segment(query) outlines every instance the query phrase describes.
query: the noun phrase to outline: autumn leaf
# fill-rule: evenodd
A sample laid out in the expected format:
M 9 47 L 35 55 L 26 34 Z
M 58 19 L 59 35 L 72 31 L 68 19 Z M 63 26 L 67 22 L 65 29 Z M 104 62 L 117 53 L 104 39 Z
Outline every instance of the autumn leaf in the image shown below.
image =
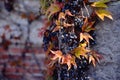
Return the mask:
M 70 24 L 65 22 L 65 21 L 61 24 L 60 20 L 56 20 L 55 22 L 56 26 L 53 30 L 52 32 L 58 31 L 61 27 L 61 26 L 67 28 L 74 25 L 75 24 Z
M 94 67 L 96 66 L 96 62 L 98 62 L 99 63 L 101 58 L 103 57 L 96 52 L 97 51 L 91 50 L 90 54 L 89 55 L 89 63 L 92 63 Z
M 100 19 L 104 20 L 104 17 L 108 17 L 109 19 L 113 20 L 113 19 L 110 12 L 104 9 L 108 7 L 107 6 L 105 3 L 109 2 L 109 0 L 101 0 L 96 2 L 95 1 L 92 5 L 91 3 L 91 6 L 96 8 L 95 11 L 95 12 Z
M 91 30 L 95 30 L 95 27 L 94 29 L 93 24 L 96 22 L 92 21 L 94 22 L 89 22 L 87 17 L 86 19 L 85 17 L 84 25 L 83 23 L 82 30 L 84 32 L 90 32 Z
M 52 68 L 57 61 L 57 59 L 55 60 L 50 61 L 48 65 L 50 67 L 48 68 Z
M 59 63 L 63 64 L 67 64 L 68 68 L 68 71 L 71 67 L 71 65 L 75 65 L 73 66 L 77 67 L 75 60 L 75 57 L 74 57 L 69 54 L 63 55 L 61 51 L 60 50 L 54 51 L 50 50 L 52 51 L 50 52 L 54 54 L 54 57 L 50 59 L 52 60 L 49 65 L 52 66 L 58 61 Z
M 53 47 L 53 44 L 51 43 L 50 42 L 47 50 L 46 53 L 47 57 L 50 51 Z
M 61 26 L 60 25 L 60 20 L 56 20 L 55 22 L 56 26 L 53 30 L 52 32 L 58 31 L 59 30 Z
M 65 19 L 65 15 L 66 16 L 64 12 L 60 12 L 59 15 L 58 20 L 63 19 Z
M 60 62 L 61 60 L 63 56 L 62 57 L 62 52 L 60 50 L 54 51 L 50 50 L 53 55 L 54 53 L 54 57 L 50 59 L 52 60 L 56 60 L 57 59 L 60 64 Z
M 95 10 L 95 12 L 98 16 L 98 17 L 104 21 L 104 17 L 108 17 L 109 19 L 113 20 L 113 19 L 110 12 L 104 9 L 97 9 L 99 10 Z
M 52 3 L 50 7 L 47 9 L 46 14 L 48 17 L 48 19 L 53 15 L 61 10 L 60 6 L 58 4 L 54 3 Z
M 65 15 L 72 16 L 73 16 L 71 12 L 69 10 L 65 10 Z
M 88 56 L 87 53 L 91 52 L 90 51 L 89 49 L 86 49 L 87 43 L 81 43 L 78 47 L 74 49 L 75 55 L 77 58 L 80 58 L 80 56 L 84 56 L 87 60 Z
M 94 67 L 96 66 L 96 62 L 93 56 L 91 54 L 89 57 L 89 63 L 92 63 Z
M 44 13 L 46 9 L 47 1 L 45 0 L 40 0 L 40 2 L 42 13 Z
M 96 52 L 97 51 L 92 50 L 91 53 L 91 54 L 95 59 L 99 64 L 101 58 L 103 58 L 101 55 Z
M 64 22 L 63 23 L 63 27 L 67 27 L 66 28 L 74 25 L 75 24 L 71 24 Z
M 65 19 L 65 16 L 68 15 L 69 16 L 73 16 L 71 12 L 69 10 L 65 10 L 65 14 L 64 12 L 60 12 L 59 15 L 58 20 L 63 19 Z
M 44 14 L 49 6 L 47 6 L 53 2 L 54 1 L 50 0 L 49 1 L 47 0 L 40 0 L 41 12 Z
M 83 32 L 85 33 L 80 33 L 80 43 L 84 38 L 86 40 L 89 45 L 89 39 L 95 40 L 91 37 L 93 36 L 89 36 L 91 35 L 88 33 Z
M 107 5 L 105 3 L 109 2 L 111 0 L 100 0 L 96 2 L 95 2 L 92 4 L 90 5 L 94 7 L 107 8 Z
M 66 56 L 65 54 L 63 58 L 62 56 L 62 60 L 61 64 L 67 64 L 68 68 L 68 71 L 70 69 L 73 64 L 76 68 L 77 66 L 77 65 L 75 61 L 75 57 L 70 55 L 71 54 L 66 54 Z

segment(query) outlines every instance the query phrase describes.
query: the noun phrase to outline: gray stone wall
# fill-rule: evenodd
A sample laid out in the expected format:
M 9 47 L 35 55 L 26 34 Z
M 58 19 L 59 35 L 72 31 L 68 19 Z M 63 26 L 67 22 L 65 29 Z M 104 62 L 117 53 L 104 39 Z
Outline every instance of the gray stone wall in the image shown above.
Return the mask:
M 90 70 L 91 75 L 96 79 L 94 80 L 120 80 L 120 1 L 116 0 L 115 2 L 111 2 L 107 5 L 109 6 L 108 9 L 109 10 L 111 11 L 114 19 L 112 20 L 114 21 L 106 19 L 105 20 L 104 22 L 102 21 L 99 22 L 96 27 L 97 28 L 96 32 L 97 34 L 96 38 L 97 42 L 97 45 L 93 47 L 95 48 L 93 49 L 97 50 L 100 54 L 101 53 L 104 58 L 101 60 L 100 64 L 98 64 L 96 68 L 91 67 L 91 72 Z

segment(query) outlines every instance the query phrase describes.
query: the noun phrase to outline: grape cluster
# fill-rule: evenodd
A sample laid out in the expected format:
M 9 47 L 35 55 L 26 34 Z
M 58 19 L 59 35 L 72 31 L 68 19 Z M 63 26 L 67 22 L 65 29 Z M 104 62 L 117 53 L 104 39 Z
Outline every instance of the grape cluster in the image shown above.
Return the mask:
M 81 29 L 84 23 L 84 19 L 85 20 L 82 16 L 81 18 L 77 16 L 78 17 L 70 16 L 66 16 L 66 22 L 70 24 L 72 23 L 75 25 L 71 27 L 65 28 L 66 27 L 62 27 L 60 28 L 60 32 L 58 31 L 52 32 L 52 30 L 57 26 L 54 24 L 52 24 L 48 30 L 47 29 L 44 35 L 43 42 L 44 43 L 43 46 L 45 51 L 49 50 L 48 49 L 49 43 L 50 41 L 53 45 L 52 51 L 53 50 L 61 50 L 63 54 L 67 54 L 71 52 L 74 49 L 80 44 L 80 34 L 82 31 L 82 29 Z M 76 58 L 75 63 L 76 61 L 77 67 L 76 69 L 72 64 L 72 66 L 69 71 L 68 68 L 67 64 L 61 64 L 59 65 L 61 66 L 56 66 L 57 65 L 60 63 L 56 63 L 55 66 L 55 68 L 53 72 L 53 80 L 58 80 L 59 76 L 61 79 L 62 80 L 89 80 L 89 78 L 87 72 L 89 68 L 88 69 L 89 64 L 88 60 L 85 57 L 81 56 L 80 55 L 80 59 Z M 65 3 L 65 4 L 61 11 L 64 12 L 66 11 L 64 10 L 68 10 L 74 15 L 80 15 L 80 11 L 81 11 L 80 9 L 83 5 L 83 0 L 68 0 L 68 3 Z M 90 31 L 89 33 L 95 40 L 95 36 L 96 36 L 94 31 Z M 92 45 L 96 44 L 95 41 L 91 40 L 90 41 L 90 45 Z M 64 0 L 58 0 L 56 1 L 62 2 L 66 1 Z M 57 19 L 58 15 L 54 18 Z M 59 74 L 61 75 L 58 75 Z
M 76 15 L 79 14 L 81 8 L 83 4 L 83 1 L 82 3 L 83 0 L 68 0 L 70 1 L 66 4 L 65 5 L 63 9 L 63 11 L 67 10 L 68 8 L 71 12 L 71 13 Z
M 90 40 L 90 45 L 92 46 L 96 45 L 96 40 L 95 42 L 96 36 L 96 32 L 94 31 L 90 31 L 89 33 L 94 39 L 95 40 Z
M 57 72 L 59 72 L 59 70 L 60 70 L 60 74 L 61 80 L 89 80 L 89 77 L 86 72 L 88 70 L 88 66 L 89 66 L 88 60 L 86 60 L 86 58 L 81 56 L 81 59 L 78 59 L 77 57 L 76 61 L 77 65 L 77 70 L 76 67 L 75 69 L 73 65 L 72 68 L 69 70 L 68 71 L 67 65 L 61 65 L 61 69 L 59 69 L 56 68 L 54 71 L 54 75 L 53 73 L 54 77 L 54 80 L 57 80 L 58 78 Z

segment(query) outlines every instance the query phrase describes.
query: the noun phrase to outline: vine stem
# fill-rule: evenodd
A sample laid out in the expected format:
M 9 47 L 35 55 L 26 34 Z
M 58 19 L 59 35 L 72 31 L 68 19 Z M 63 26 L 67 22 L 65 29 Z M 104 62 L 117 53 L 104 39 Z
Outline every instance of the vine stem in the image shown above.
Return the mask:
M 90 17 L 90 15 L 87 7 L 86 6 L 85 2 L 83 2 L 83 4 L 86 10 L 88 17 Z
M 61 37 L 62 35 L 61 28 L 59 30 L 58 37 L 58 41 L 59 51 L 61 48 Z M 61 67 L 59 63 L 58 64 L 58 69 L 59 67 L 58 72 L 58 80 L 61 80 L 60 73 L 61 75 Z M 60 24 L 61 25 L 62 25 L 62 20 Z M 62 26 L 60 26 L 60 27 L 61 27 Z

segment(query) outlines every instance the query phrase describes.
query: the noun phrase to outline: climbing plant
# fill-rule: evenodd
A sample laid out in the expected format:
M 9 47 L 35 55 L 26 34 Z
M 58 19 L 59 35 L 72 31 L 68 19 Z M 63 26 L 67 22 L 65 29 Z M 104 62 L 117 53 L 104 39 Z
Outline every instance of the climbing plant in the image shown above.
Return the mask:
M 95 67 L 97 62 L 99 62 L 99 61 L 102 57 L 98 52 L 90 48 L 95 44 L 95 26 L 100 18 L 102 20 L 104 21 L 104 18 L 107 17 L 110 19 L 113 19 L 110 12 L 107 9 L 106 11 L 108 1 L 110 0 L 100 0 L 95 2 L 91 2 L 88 0 L 40 0 L 41 8 L 41 12 L 46 15 L 47 18 L 45 22 L 46 22 L 44 28 L 45 30 L 43 40 L 43 47 L 46 53 L 46 63 L 48 64 L 47 67 L 47 75 L 46 80 L 90 80 L 90 78 L 87 73 L 88 68 L 89 70 L 89 65 L 91 65 L 91 64 Z

